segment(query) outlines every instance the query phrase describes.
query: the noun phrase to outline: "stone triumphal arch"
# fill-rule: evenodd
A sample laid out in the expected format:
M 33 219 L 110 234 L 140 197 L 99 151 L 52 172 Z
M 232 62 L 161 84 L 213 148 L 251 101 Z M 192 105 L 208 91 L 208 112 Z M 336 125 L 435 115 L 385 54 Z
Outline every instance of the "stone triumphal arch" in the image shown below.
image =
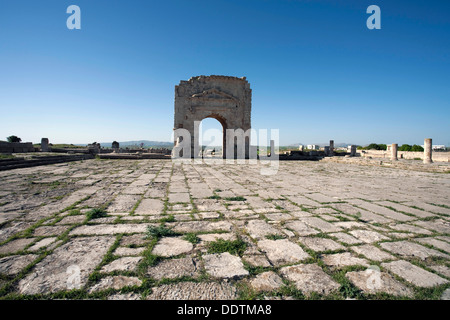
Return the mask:
M 213 118 L 217 120 L 221 123 L 223 130 L 223 155 L 226 156 L 226 148 L 232 145 L 236 148 L 236 136 L 228 134 L 232 131 L 226 129 L 241 130 L 248 133 L 245 137 L 245 153 L 248 157 L 248 150 L 250 142 L 251 116 L 251 92 L 250 85 L 245 77 L 240 78 L 236 77 L 210 75 L 212 76 L 199 76 L 190 78 L 188 81 L 182 81 L 175 88 L 175 103 L 174 130 L 179 129 L 185 129 L 190 133 L 191 141 L 191 155 L 193 158 L 198 148 L 199 141 L 198 133 L 199 125 L 202 120 L 206 118 Z

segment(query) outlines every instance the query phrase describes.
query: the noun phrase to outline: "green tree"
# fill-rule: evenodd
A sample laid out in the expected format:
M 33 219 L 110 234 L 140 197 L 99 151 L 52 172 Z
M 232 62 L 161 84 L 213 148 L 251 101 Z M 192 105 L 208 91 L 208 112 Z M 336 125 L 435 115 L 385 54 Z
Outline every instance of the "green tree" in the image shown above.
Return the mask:
M 423 152 L 424 150 L 424 148 L 419 145 L 413 145 L 411 149 L 411 151 L 419 152 Z
M 411 151 L 412 147 L 413 146 L 406 144 L 404 144 L 397 150 L 402 151 Z
M 370 150 L 372 149 L 377 150 L 386 150 L 387 148 L 386 144 L 380 144 L 372 143 L 370 144 L 366 147 L 363 149 Z
M 20 142 L 22 141 L 21 138 L 18 137 L 14 135 L 10 135 L 12 136 L 7 137 L 7 141 L 11 143 L 16 142 Z

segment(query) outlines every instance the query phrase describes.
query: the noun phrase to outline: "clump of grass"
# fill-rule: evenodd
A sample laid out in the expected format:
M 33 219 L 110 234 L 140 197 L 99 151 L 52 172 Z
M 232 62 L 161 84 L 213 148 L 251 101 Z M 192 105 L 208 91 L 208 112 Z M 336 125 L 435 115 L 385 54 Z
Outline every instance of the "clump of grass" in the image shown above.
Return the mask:
M 214 195 L 207 198 L 208 199 L 213 199 L 217 200 L 221 199 L 221 197 L 217 195 Z
M 200 238 L 194 233 L 187 233 L 183 238 L 183 239 L 192 243 L 193 244 L 197 244 L 200 240 Z
M 286 236 L 275 234 L 268 234 L 270 235 L 266 235 L 265 238 L 271 240 L 275 240 L 284 239 L 285 237 Z
M 104 217 L 108 214 L 107 213 L 105 210 L 97 208 L 94 208 L 86 213 L 86 215 L 89 221 L 90 220 L 99 218 Z
M 162 218 L 158 221 L 161 222 L 174 222 L 175 220 L 174 215 L 170 215 L 167 217 Z
M 231 254 L 242 256 L 242 255 L 245 251 L 247 247 L 247 245 L 244 240 L 239 239 L 231 241 L 232 240 L 217 239 L 216 241 L 212 241 L 207 245 L 208 253 L 221 253 L 228 252 Z
M 245 198 L 241 196 L 237 196 L 235 197 L 230 197 L 224 198 L 225 200 L 230 201 L 246 201 L 246 198 Z
M 360 290 L 349 282 L 346 282 L 340 285 L 342 286 L 339 288 L 339 292 L 346 298 L 353 298 L 360 299 L 362 298 L 361 291 L 362 290 Z
M 173 236 L 177 235 L 177 233 L 170 229 L 164 226 L 160 225 L 158 226 L 148 226 L 147 229 L 146 234 L 146 238 L 150 238 L 154 239 L 155 238 L 159 238 L 167 236 Z

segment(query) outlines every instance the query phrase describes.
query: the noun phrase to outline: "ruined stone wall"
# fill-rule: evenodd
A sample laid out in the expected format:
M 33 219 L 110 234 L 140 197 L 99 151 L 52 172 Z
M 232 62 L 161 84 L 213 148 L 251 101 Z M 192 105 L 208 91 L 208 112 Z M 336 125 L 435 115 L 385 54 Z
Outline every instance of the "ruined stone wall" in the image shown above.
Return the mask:
M 0 141 L 0 153 L 20 153 L 33 152 L 36 150 L 31 142 L 22 143 L 16 142 L 11 143 L 3 141 Z
M 391 156 L 391 152 L 386 150 L 357 150 L 357 155 L 364 157 L 385 158 L 389 159 Z M 398 151 L 397 155 L 398 159 L 407 159 L 411 160 L 415 159 L 419 159 L 423 160 L 424 156 L 424 152 L 400 151 Z M 450 162 L 450 152 L 438 152 L 434 151 L 432 154 L 432 160 L 438 162 Z

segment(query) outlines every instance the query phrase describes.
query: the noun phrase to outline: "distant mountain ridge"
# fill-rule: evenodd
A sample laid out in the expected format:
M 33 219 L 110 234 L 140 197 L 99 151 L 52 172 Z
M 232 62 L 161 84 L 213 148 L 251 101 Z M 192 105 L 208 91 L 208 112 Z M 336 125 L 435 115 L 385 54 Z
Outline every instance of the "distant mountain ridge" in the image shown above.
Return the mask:
M 173 147 L 173 142 L 156 141 L 142 140 L 137 140 L 135 141 L 118 141 L 121 148 L 129 147 L 131 146 L 135 146 L 140 147 L 141 143 L 142 143 L 144 148 L 153 147 Z M 112 141 L 110 142 L 100 142 L 101 147 L 110 148 L 112 147 Z M 77 144 L 77 146 L 85 146 L 88 144 Z
M 134 141 L 125 141 L 119 142 L 120 147 L 139 146 L 140 146 L 142 143 L 144 148 L 149 147 L 173 147 L 173 142 L 156 141 L 142 140 L 138 140 Z M 107 147 L 111 148 L 112 142 L 102 142 L 100 143 L 101 147 Z
M 329 144 L 329 142 L 325 143 L 309 143 L 305 144 L 301 143 L 295 144 L 296 143 L 288 145 L 289 147 L 294 146 L 305 145 L 303 146 L 310 145 L 317 145 L 322 147 L 324 146 L 328 146 Z M 348 146 L 353 144 L 342 142 L 344 143 L 338 142 L 340 143 L 335 142 L 334 145 L 335 148 L 343 147 L 347 147 Z

